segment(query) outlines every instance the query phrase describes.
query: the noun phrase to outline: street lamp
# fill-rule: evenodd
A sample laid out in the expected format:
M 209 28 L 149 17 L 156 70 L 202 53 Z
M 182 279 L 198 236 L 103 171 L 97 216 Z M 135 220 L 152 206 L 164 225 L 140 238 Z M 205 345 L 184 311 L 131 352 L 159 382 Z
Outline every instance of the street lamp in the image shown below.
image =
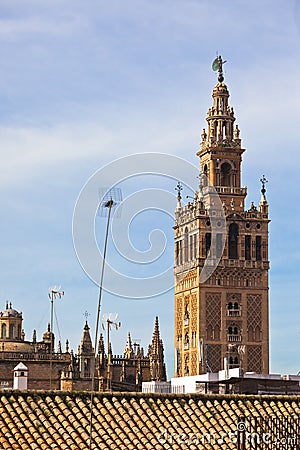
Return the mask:
M 53 321 L 54 305 L 54 301 L 56 298 L 60 298 L 64 295 L 64 291 L 61 290 L 61 286 L 54 286 L 48 289 L 48 296 L 51 302 L 50 315 L 50 340 L 51 338 L 50 345 L 50 384 L 50 391 L 52 388 L 52 370 L 53 350 Z

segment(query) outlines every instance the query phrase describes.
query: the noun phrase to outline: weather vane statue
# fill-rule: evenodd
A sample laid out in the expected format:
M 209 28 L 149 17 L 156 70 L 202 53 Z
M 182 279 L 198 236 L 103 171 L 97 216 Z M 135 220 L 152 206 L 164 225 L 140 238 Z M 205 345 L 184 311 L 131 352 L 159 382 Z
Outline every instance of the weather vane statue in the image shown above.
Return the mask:
M 220 55 L 216 57 L 212 64 L 212 67 L 213 71 L 218 71 L 218 80 L 219 82 L 223 82 L 224 81 L 223 70 L 223 65 L 228 61 L 223 61 L 221 55 Z
M 260 180 L 260 181 L 262 185 L 262 187 L 261 191 L 262 195 L 265 195 L 266 191 L 266 183 L 268 183 L 268 181 L 265 176 L 264 174 L 263 176 Z
M 180 201 L 182 199 L 181 192 L 183 188 L 180 182 L 181 181 L 178 181 L 176 188 L 175 186 L 175 190 L 176 190 L 178 194 L 177 196 L 177 200 Z

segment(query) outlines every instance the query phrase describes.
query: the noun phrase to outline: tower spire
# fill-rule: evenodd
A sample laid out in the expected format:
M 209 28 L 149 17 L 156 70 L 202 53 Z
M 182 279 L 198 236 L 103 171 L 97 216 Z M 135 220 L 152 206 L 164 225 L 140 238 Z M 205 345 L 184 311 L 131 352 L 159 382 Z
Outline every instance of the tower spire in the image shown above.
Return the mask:
M 126 344 L 124 351 L 124 358 L 128 358 L 129 359 L 133 357 L 133 350 L 132 346 L 131 335 L 129 331 Z
M 205 128 L 201 134 L 202 140 L 202 147 L 215 146 L 221 144 L 240 146 L 241 142 L 239 138 L 239 130 L 237 126 L 234 132 L 233 125 L 235 121 L 233 108 L 229 106 L 228 100 L 230 95 L 227 87 L 224 81 L 223 66 L 227 61 L 223 61 L 221 56 L 217 56 L 217 57 L 212 64 L 212 68 L 214 71 L 218 71 L 218 82 L 213 90 L 213 106 L 209 108 L 207 117 L 208 127 L 207 134 Z
M 166 381 L 166 370 L 164 360 L 164 349 L 162 340 L 160 337 L 159 325 L 158 316 L 156 316 L 153 335 L 152 342 L 149 346 L 148 355 L 150 359 L 150 369 L 151 379 L 155 381 Z
M 227 86 L 224 81 L 223 70 L 223 66 L 226 61 L 223 61 L 221 56 L 217 56 L 212 65 L 213 70 L 218 72 L 218 82 L 214 87 L 212 92 L 213 104 L 208 110 L 206 119 L 207 123 L 207 130 L 204 129 L 201 135 L 202 141 L 200 145 L 200 149 L 197 154 L 200 158 L 200 167 L 201 171 L 206 177 L 206 183 L 215 186 L 217 193 L 222 195 L 222 202 L 228 210 L 232 210 L 231 207 L 232 198 L 234 197 L 235 210 L 243 210 L 246 193 L 246 189 L 241 187 L 241 163 L 244 150 L 241 146 L 240 129 L 235 123 L 234 109 L 229 104 L 229 100 L 230 94 Z M 204 199 L 205 197 L 205 184 L 204 186 Z

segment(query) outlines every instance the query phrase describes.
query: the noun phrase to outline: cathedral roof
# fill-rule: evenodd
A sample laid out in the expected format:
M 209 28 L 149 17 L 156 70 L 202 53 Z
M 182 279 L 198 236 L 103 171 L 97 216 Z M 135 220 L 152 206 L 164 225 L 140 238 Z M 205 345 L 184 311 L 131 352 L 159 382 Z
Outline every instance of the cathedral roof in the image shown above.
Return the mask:
M 93 349 L 92 342 L 90 334 L 90 329 L 88 325 L 87 321 L 86 321 L 83 332 L 81 340 L 79 347 L 79 353 L 83 353 L 87 352 L 89 353 L 93 353 Z
M 205 395 L 195 394 L 187 395 L 167 394 L 105 393 L 95 395 L 93 412 L 92 449 L 107 450 L 118 450 L 191 448 L 204 450 L 211 447 L 225 450 L 237 448 L 236 431 L 242 417 L 246 417 L 245 424 L 251 417 L 256 425 L 259 420 L 265 420 L 266 414 L 277 426 L 275 438 L 284 432 L 284 424 L 300 415 L 300 396 Z M 45 392 L 21 392 L 5 391 L 0 398 L 0 409 L 1 421 L 0 446 L 4 448 L 29 449 L 29 448 L 42 449 L 58 448 L 63 449 L 87 449 L 89 445 L 90 397 L 89 393 Z M 188 442 L 186 445 L 177 441 L 184 436 L 199 440 L 197 444 Z M 204 436 L 216 439 L 215 445 L 209 445 Z M 229 435 L 236 437 L 234 443 L 228 444 Z

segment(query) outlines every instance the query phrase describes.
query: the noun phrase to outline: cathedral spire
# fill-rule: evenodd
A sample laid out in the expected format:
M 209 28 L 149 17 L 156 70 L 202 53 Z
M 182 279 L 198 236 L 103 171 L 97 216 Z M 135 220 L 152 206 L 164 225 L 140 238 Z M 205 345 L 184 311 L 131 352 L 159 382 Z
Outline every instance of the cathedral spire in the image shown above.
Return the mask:
M 152 347 L 155 352 L 157 352 L 159 348 L 160 338 L 159 325 L 158 316 L 156 316 L 154 329 L 152 343 Z
M 79 347 L 78 353 L 93 353 L 92 341 L 91 338 L 89 330 L 91 330 L 90 329 L 86 320 L 86 322 L 84 328 L 83 333 Z
M 101 371 L 103 370 L 105 363 L 105 349 L 103 335 L 101 332 L 100 334 L 98 346 L 98 361 L 100 373 L 102 373 Z
M 104 344 L 103 334 L 101 332 L 98 345 L 98 354 L 103 353 L 103 355 L 105 351 Z
M 158 316 L 156 316 L 153 335 L 152 342 L 149 346 L 148 354 L 150 359 L 150 368 L 151 380 L 156 381 L 166 381 L 166 372 L 164 360 L 164 349 L 162 339 L 160 339 L 160 335 L 159 326 Z
M 133 357 L 133 350 L 131 338 L 130 331 L 128 334 L 126 345 L 124 351 L 124 358 L 128 358 L 128 359 Z
M 91 376 L 91 375 L 94 370 L 94 364 L 95 360 L 94 355 L 94 351 L 90 334 L 90 329 L 88 325 L 87 320 L 84 327 L 83 333 L 80 344 L 78 348 L 79 372 L 81 377 L 87 377 Z

